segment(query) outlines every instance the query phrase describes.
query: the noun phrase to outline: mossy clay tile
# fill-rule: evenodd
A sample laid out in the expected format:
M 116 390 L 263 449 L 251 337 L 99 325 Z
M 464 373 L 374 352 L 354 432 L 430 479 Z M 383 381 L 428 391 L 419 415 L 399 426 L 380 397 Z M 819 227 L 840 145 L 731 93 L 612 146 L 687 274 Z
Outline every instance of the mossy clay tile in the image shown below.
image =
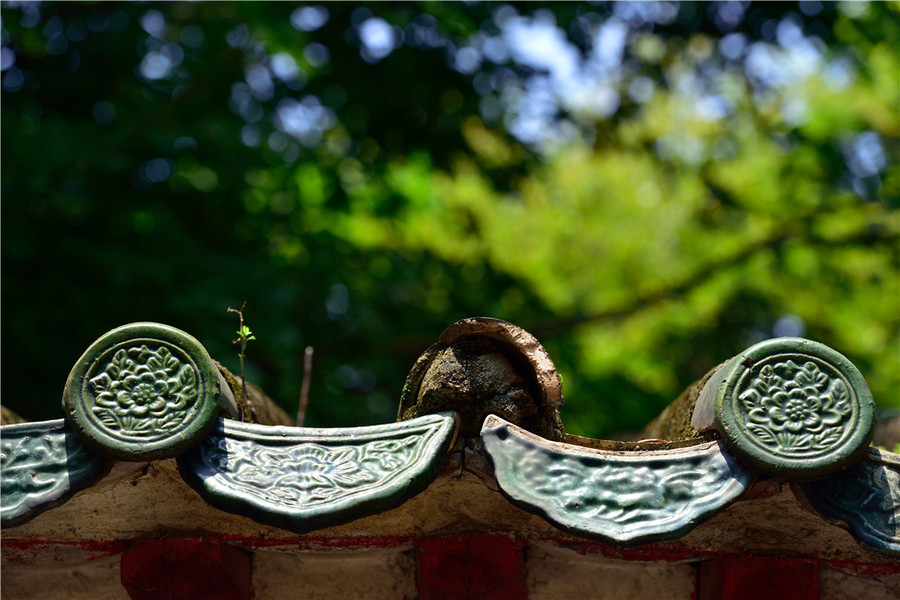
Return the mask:
M 743 461 L 765 473 L 795 480 L 819 478 L 839 470 L 860 459 L 864 454 L 874 431 L 875 403 L 863 376 L 847 358 L 823 344 L 799 338 L 775 338 L 755 345 L 731 360 L 712 376 L 701 393 L 694 416 L 694 424 L 708 425 L 711 417 L 730 449 Z
M 213 427 L 221 394 L 217 370 L 203 346 L 193 336 L 172 327 L 156 323 L 132 323 L 109 331 L 91 345 L 72 368 L 63 393 L 63 409 L 72 428 L 86 443 L 117 459 L 140 461 L 176 456 L 198 442 Z
M 613 452 L 546 440 L 491 414 L 485 421 L 481 435 L 486 453 L 493 464 L 501 492 L 513 503 L 525 510 L 539 515 L 555 526 L 576 536 L 601 540 L 606 543 L 623 546 L 672 540 L 679 538 L 744 492 L 755 478 L 754 473 L 731 458 L 721 442 L 702 442 L 697 445 L 663 450 Z
M 794 484 L 793 489 L 816 512 L 828 521 L 845 526 L 860 543 L 877 550 L 900 555 L 900 498 L 896 495 L 900 487 L 900 455 L 870 447 L 863 459 L 847 468 L 820 480 Z
M 196 447 L 178 458 L 180 474 L 208 503 L 222 510 L 249 517 L 259 522 L 301 533 L 342 523 L 396 507 L 425 488 L 435 477 L 454 439 L 457 419 L 455 413 L 440 413 L 392 424 L 366 427 L 323 429 L 255 425 L 219 418 L 214 431 Z
M 78 491 L 95 483 L 107 473 L 111 465 L 111 461 L 84 445 L 63 419 L 51 421 L 8 425 L 0 428 L 0 494 L 2 501 L 0 512 L 0 523 L 5 527 L 20 525 L 42 512 L 64 503 Z

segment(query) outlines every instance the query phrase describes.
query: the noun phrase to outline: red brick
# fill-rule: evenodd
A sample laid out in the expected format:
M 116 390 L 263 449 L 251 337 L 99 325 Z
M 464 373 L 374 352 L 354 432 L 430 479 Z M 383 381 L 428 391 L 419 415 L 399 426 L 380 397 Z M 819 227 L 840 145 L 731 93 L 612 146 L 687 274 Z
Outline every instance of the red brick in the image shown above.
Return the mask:
M 165 539 L 136 543 L 123 553 L 121 565 L 121 582 L 133 600 L 249 600 L 251 596 L 251 560 L 249 555 L 218 540 L 176 539 Z
M 698 600 L 757 600 L 763 598 L 767 600 L 819 600 L 819 565 L 816 559 L 803 559 L 774 556 L 744 556 L 742 557 L 728 557 L 707 561 L 701 565 L 699 572 Z
M 527 596 L 522 542 L 498 535 L 472 535 L 431 537 L 419 540 L 417 559 L 419 600 L 524 600 Z

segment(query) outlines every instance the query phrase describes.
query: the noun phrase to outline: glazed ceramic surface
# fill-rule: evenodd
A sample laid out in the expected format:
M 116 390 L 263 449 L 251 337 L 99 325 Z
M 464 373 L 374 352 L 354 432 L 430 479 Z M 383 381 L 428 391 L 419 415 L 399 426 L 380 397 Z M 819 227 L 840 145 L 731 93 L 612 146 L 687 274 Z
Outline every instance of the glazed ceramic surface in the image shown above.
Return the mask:
M 875 404 L 864 378 L 847 358 L 823 344 L 798 338 L 775 338 L 753 346 L 721 368 L 708 382 L 698 400 L 694 421 L 709 421 L 711 408 L 715 425 L 736 455 L 760 471 L 790 479 L 813 479 L 837 471 L 861 458 L 871 440 L 875 417 Z
M 219 419 L 214 431 L 195 448 L 179 458 L 179 468 L 184 479 L 211 504 L 223 510 L 245 515 L 261 522 L 300 532 L 340 523 L 395 507 L 425 488 L 434 478 L 453 440 L 456 417 L 446 412 L 388 425 L 340 429 L 320 429 L 264 426 Z
M 204 348 L 196 339 L 177 329 L 156 323 L 133 323 L 108 332 L 91 345 L 72 369 L 64 390 L 63 407 L 74 430 L 87 443 L 119 459 L 141 461 L 175 456 L 198 442 L 211 428 L 218 409 L 220 393 L 218 372 Z
M 900 455 L 869 447 L 865 458 L 844 470 L 817 481 L 803 483 L 795 487 L 814 510 L 827 520 L 846 526 L 854 537 L 864 544 L 876 549 L 900 555 L 900 461 Z
M 752 472 L 742 467 L 725 452 L 722 442 L 710 442 L 684 448 L 654 451 L 610 452 L 545 440 L 495 416 L 488 416 L 481 433 L 485 451 L 493 463 L 497 480 L 504 495 L 521 508 L 540 515 L 556 526 L 575 535 L 599 539 L 605 542 L 619 545 L 655 542 L 678 538 L 741 494 L 755 478 Z
M 71 430 L 63 419 L 51 421 L 10 425 L 0 428 L 0 492 L 2 496 L 2 509 L 0 513 L 0 522 L 4 526 L 14 526 L 25 522 L 42 512 L 65 502 L 77 491 L 93 484 L 109 470 L 110 462 L 85 445 Z

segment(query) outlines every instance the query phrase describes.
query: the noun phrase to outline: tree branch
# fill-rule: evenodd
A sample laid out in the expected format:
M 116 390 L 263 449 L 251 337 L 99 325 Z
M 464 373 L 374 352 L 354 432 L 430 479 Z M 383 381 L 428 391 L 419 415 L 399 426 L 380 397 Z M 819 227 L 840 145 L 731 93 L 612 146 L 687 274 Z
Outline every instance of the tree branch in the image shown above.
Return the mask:
M 682 281 L 668 287 L 657 290 L 649 294 L 632 298 L 628 302 L 616 307 L 589 314 L 580 314 L 548 324 L 539 325 L 528 329 L 538 337 L 553 335 L 583 324 L 620 320 L 667 300 L 682 296 L 702 284 L 718 271 L 740 264 L 758 252 L 770 248 L 775 248 L 795 236 L 792 232 L 796 230 L 797 222 L 792 225 L 786 226 L 769 237 L 749 245 L 735 254 L 710 263 L 702 267 Z M 858 245 L 870 246 L 882 242 L 896 243 L 900 238 L 900 234 L 875 226 L 869 226 L 864 230 L 839 239 L 825 239 L 810 233 L 804 236 L 802 241 L 813 245 L 827 245 L 830 249 L 837 246 Z M 809 216 L 801 220 L 803 225 L 808 225 L 813 217 Z
M 539 325 L 529 330 L 538 337 L 552 335 L 586 323 L 593 323 L 605 321 L 620 320 L 664 301 L 684 295 L 707 280 L 716 272 L 743 262 L 761 250 L 779 245 L 788 237 L 784 232 L 751 244 L 735 254 L 710 263 L 702 267 L 682 281 L 668 287 L 663 288 L 646 295 L 638 296 L 619 306 L 588 314 L 580 314 L 549 324 Z

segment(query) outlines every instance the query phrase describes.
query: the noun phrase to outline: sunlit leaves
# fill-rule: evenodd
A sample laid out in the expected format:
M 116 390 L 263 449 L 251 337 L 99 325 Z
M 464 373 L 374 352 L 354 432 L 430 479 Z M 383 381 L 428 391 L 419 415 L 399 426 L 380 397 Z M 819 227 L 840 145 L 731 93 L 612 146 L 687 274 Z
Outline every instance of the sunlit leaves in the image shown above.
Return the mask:
M 122 322 L 153 318 L 190 330 L 220 358 L 232 355 L 220 308 L 250 298 L 261 340 L 247 354 L 249 376 L 292 410 L 305 345 L 317 346 L 310 417 L 317 424 L 352 425 L 392 419 L 392 403 L 413 360 L 455 319 L 479 313 L 511 320 L 536 333 L 563 372 L 568 430 L 597 436 L 638 429 L 689 383 L 751 343 L 788 330 L 834 345 L 860 366 L 881 405 L 891 405 L 898 388 L 898 200 L 900 192 L 896 5 L 639 3 L 518 5 L 467 3 L 295 6 L 276 3 L 177 3 L 162 5 L 4 5 L 3 82 L 3 161 L 4 300 L 10 313 L 4 368 L 33 372 L 32 387 L 14 389 L 15 378 L 4 379 L 4 396 L 31 406 L 54 396 L 53 387 L 91 338 Z M 51 331 L 59 350 L 47 358 L 44 331 Z

